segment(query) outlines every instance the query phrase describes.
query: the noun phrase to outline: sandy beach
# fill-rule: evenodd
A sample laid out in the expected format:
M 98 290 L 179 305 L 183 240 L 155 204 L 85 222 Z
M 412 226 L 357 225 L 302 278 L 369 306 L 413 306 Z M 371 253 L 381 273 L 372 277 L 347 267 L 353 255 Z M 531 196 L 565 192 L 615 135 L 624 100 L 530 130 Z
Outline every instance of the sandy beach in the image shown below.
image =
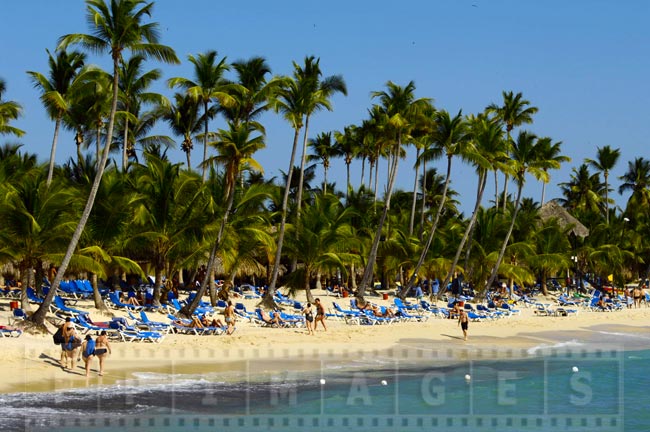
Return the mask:
M 98 377 L 96 361 L 89 378 L 84 377 L 83 362 L 72 371 L 63 370 L 58 364 L 61 348 L 53 344 L 51 336 L 23 334 L 20 338 L 1 338 L 0 360 L 4 366 L 0 372 L 0 393 L 49 391 L 77 387 L 110 385 L 133 377 L 139 373 L 196 374 L 222 371 L 225 377 L 261 372 L 323 368 L 334 363 L 349 363 L 357 359 L 381 359 L 405 362 L 413 361 L 440 362 L 454 358 L 520 357 L 534 354 L 539 350 L 564 349 L 642 349 L 650 337 L 650 309 L 644 305 L 638 309 L 626 309 L 614 312 L 593 312 L 581 309 L 577 315 L 562 317 L 536 315 L 533 309 L 519 306 L 520 314 L 498 320 L 469 323 L 469 341 L 464 341 L 457 321 L 431 317 L 427 322 L 401 322 L 388 325 L 360 326 L 329 318 L 326 332 L 319 328 L 314 336 L 307 335 L 304 328 L 262 328 L 239 319 L 235 335 L 195 336 L 168 334 L 160 344 L 112 342 L 113 353 L 106 362 L 106 376 Z M 339 299 L 316 292 L 328 310 L 333 300 L 347 308 L 347 299 Z M 0 301 L 0 319 L 4 324 L 9 320 L 8 299 Z M 387 306 L 392 300 L 369 298 L 374 303 Z M 76 307 L 92 311 L 89 303 L 80 301 Z M 249 310 L 255 307 L 257 300 L 243 300 Z M 101 321 L 109 318 L 91 312 L 92 320 Z M 162 315 L 153 314 L 152 319 L 167 321 Z M 119 311 L 111 311 L 117 316 L 125 316 Z

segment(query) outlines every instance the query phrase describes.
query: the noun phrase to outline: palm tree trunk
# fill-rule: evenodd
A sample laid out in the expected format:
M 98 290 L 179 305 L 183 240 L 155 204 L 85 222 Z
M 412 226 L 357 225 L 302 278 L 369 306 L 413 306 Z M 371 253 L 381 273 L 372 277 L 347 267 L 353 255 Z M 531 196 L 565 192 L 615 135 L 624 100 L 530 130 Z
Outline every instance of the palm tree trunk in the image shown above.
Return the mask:
M 323 194 L 326 195 L 327 193 L 327 181 L 328 177 L 327 176 L 328 172 L 328 168 L 327 165 L 324 165 L 324 179 L 323 190 Z
M 541 200 L 541 204 L 539 205 L 543 206 L 545 201 L 545 200 L 546 182 L 543 182 L 542 193 Z
M 205 183 L 207 170 L 206 169 L 207 154 L 208 136 L 208 131 L 209 127 L 208 122 L 208 104 L 207 101 L 204 105 L 204 115 L 205 117 L 203 145 L 204 144 L 202 171 L 202 182 Z
M 307 302 L 314 304 L 314 298 L 310 288 L 310 272 L 308 268 L 306 266 L 305 270 L 304 283 L 306 294 Z
M 412 202 L 410 218 L 409 223 L 409 237 L 413 234 L 414 227 L 415 215 L 417 200 L 417 190 L 418 182 L 419 166 L 417 163 L 415 169 L 414 181 Z M 419 158 L 420 150 L 418 147 L 416 150 L 416 160 Z
M 128 138 L 128 129 L 129 123 L 127 118 L 125 118 L 125 123 L 123 137 L 122 161 L 122 172 L 126 172 L 127 163 L 128 157 L 127 158 Z M 128 107 L 127 105 L 126 110 L 128 113 Z
M 377 201 L 378 195 L 378 176 L 379 160 L 378 160 L 375 165 L 374 187 L 374 200 L 375 204 Z
M 303 142 L 301 161 L 300 168 L 298 188 L 297 195 L 297 203 L 296 218 L 295 222 L 297 226 L 300 223 L 302 200 L 304 180 L 304 172 L 306 160 L 307 152 L 307 142 L 309 122 L 309 115 L 306 116 L 305 124 Z M 294 272 L 297 266 L 297 257 L 293 257 L 291 264 L 291 272 Z
M 101 163 L 99 163 L 96 175 L 84 209 L 80 220 L 73 234 L 56 276 L 49 291 L 40 307 L 30 318 L 37 325 L 44 325 L 45 318 L 54 296 L 58 290 L 60 283 L 73 255 L 84 229 L 93 207 L 94 203 L 105 168 L 110 151 L 116 111 L 117 111 L 119 66 L 118 57 L 114 55 L 113 64 L 113 97 L 109 120 L 106 143 L 103 151 Z
M 505 174 L 504 181 L 504 187 L 503 192 L 504 198 L 503 196 L 502 211 L 504 211 L 505 212 L 508 199 L 507 196 L 508 184 L 509 178 L 508 174 Z
M 365 156 L 363 157 L 362 158 L 362 163 L 361 172 L 360 185 L 362 185 L 364 184 L 365 170 L 365 164 L 366 160 Z
M 290 190 L 292 173 L 298 142 L 300 129 L 296 127 L 295 131 L 291 155 L 283 199 L 282 208 L 282 213 L 280 229 L 278 235 L 278 240 L 273 269 L 271 277 L 271 282 L 263 300 L 264 305 L 272 307 L 276 305 L 273 299 L 276 288 L 277 279 L 279 271 L 286 221 L 287 216 L 288 198 Z
M 107 307 L 104 302 L 99 291 L 98 278 L 96 273 L 92 273 L 91 278 L 91 285 L 93 289 L 93 296 L 95 308 L 103 314 L 107 314 L 109 312 Z
M 408 282 L 406 289 L 400 295 L 401 299 L 405 299 L 407 295 L 414 285 L 417 277 L 417 273 L 419 273 L 420 269 L 423 264 L 430 247 L 436 231 L 442 211 L 446 202 L 446 196 L 450 180 L 452 160 L 452 156 L 450 154 L 447 161 L 447 169 L 446 178 L 440 203 L 439 203 L 435 218 L 432 225 L 427 241 L 422 251 L 413 273 Z
M 499 207 L 499 196 L 498 177 L 498 170 L 494 170 L 495 198 L 495 208 L 498 209 Z
M 346 202 L 349 201 L 349 197 L 350 185 L 350 164 L 346 159 Z
M 365 296 L 365 291 L 373 276 L 373 271 L 383 227 L 386 220 L 388 211 L 390 207 L 390 202 L 398 168 L 399 156 L 397 153 L 401 147 L 401 138 L 398 138 L 397 151 L 396 149 L 391 162 L 389 171 L 390 173 L 386 198 L 374 238 L 364 273 L 358 289 L 356 297 L 360 300 L 362 304 L 365 303 L 364 294 Z
M 100 159 L 100 155 L 101 135 L 101 129 L 99 126 L 96 132 L 96 163 L 99 164 Z
M 519 182 L 518 186 L 517 197 L 514 210 L 509 229 L 505 238 L 503 242 L 498 256 L 497 261 L 494 266 L 489 279 L 485 288 L 486 291 L 492 286 L 498 275 L 498 271 L 504 256 L 506 248 L 513 230 L 519 208 L 523 186 L 523 182 Z
M 606 171 L 604 172 L 605 186 L 605 202 L 606 220 L 606 224 L 609 225 L 609 212 L 608 208 L 609 204 L 608 199 L 608 172 Z
M 467 245 L 465 253 L 464 267 L 465 271 L 471 273 L 469 270 L 469 261 L 473 244 L 473 235 L 475 231 L 475 225 L 473 225 L 469 233 L 469 236 L 467 241 Z M 478 194 L 478 190 L 477 193 L 477 199 L 479 199 Z M 487 172 L 486 174 L 486 181 L 487 179 Z M 467 273 L 465 276 L 469 276 Z
M 426 211 L 427 189 L 426 161 L 423 161 L 423 174 L 422 189 L 421 187 L 422 193 L 422 200 L 419 231 L 418 237 L 421 242 L 423 238 L 425 215 Z
M 55 123 L 55 127 L 53 140 L 52 144 L 49 164 L 47 180 L 46 181 L 46 185 L 49 189 L 52 179 L 55 162 L 55 157 L 57 145 L 60 126 L 62 115 L 60 114 L 57 118 Z
M 217 259 L 217 252 L 220 248 L 223 236 L 233 204 L 234 200 L 234 192 L 235 184 L 233 183 L 228 186 L 227 202 L 225 212 L 215 241 L 209 256 L 208 263 L 205 276 L 196 294 L 191 303 L 182 308 L 182 309 L 179 313 L 187 318 L 191 317 L 198 306 L 209 285 L 209 280 L 214 279 L 213 277 Z
M 477 199 L 471 219 L 466 229 L 463 237 L 457 249 L 455 257 L 449 272 L 445 278 L 441 286 L 441 290 L 445 290 L 455 271 L 462 251 L 469 236 L 470 231 L 475 223 L 485 187 L 487 176 L 486 172 L 482 172 L 479 176 L 479 181 Z

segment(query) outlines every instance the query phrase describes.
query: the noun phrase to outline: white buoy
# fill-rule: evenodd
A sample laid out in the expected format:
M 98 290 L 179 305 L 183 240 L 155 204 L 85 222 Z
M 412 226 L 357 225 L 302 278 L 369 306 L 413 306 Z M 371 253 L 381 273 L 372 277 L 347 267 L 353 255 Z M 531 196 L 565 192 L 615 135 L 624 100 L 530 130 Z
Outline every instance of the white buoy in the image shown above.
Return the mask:
M 324 379 L 320 379 L 320 383 L 321 385 L 325 385 L 326 384 L 326 380 Z
M 572 369 L 573 372 L 575 373 L 579 372 L 579 368 L 577 366 L 573 366 Z
M 387 381 L 386 380 L 382 380 L 381 383 L 381 385 L 385 386 L 387 385 Z
M 464 378 L 465 378 L 466 381 L 470 381 L 471 380 L 471 376 L 468 374 L 466 374 Z

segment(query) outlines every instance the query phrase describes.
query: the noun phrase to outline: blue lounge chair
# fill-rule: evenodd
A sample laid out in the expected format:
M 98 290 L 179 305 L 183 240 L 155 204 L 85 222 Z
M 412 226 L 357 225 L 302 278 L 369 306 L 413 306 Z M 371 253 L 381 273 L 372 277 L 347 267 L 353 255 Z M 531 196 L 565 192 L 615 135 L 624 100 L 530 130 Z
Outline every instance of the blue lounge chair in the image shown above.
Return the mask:
M 112 306 L 117 309 L 127 309 L 135 311 L 139 311 L 143 309 L 143 307 L 130 304 L 124 303 L 120 300 L 118 291 L 109 293 L 109 298 L 110 302 L 107 305 Z
M 21 329 L 13 327 L 7 326 L 0 326 L 0 337 L 17 337 L 21 336 L 23 332 Z
M 87 315 L 89 312 L 67 306 L 64 301 L 60 296 L 55 296 L 52 303 L 51 308 L 55 314 L 60 315 L 74 316 L 81 314 Z
M 40 304 L 43 302 L 43 299 L 37 296 L 37 295 L 33 288 L 29 287 L 26 290 L 26 292 L 27 296 L 30 302 Z
M 395 306 L 399 309 L 416 310 L 418 310 L 418 305 L 416 304 L 406 303 L 401 300 L 401 298 L 396 297 L 395 299 L 394 297 L 394 302 Z

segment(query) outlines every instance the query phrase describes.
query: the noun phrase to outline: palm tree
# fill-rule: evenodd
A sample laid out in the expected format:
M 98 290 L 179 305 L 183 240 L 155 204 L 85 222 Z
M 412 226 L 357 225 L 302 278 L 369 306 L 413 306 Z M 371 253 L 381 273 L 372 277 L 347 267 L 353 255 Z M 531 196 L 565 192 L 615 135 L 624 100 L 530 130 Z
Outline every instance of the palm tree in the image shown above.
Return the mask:
M 623 181 L 618 190 L 620 194 L 630 191 L 632 192 L 626 207 L 626 214 L 630 217 L 639 214 L 647 214 L 647 209 L 650 204 L 650 161 L 642 157 L 638 157 L 633 160 L 628 162 L 628 169 L 623 176 L 619 176 L 619 180 Z
M 16 120 L 22 113 L 22 109 L 21 105 L 14 101 L 4 101 L 2 97 L 6 90 L 6 84 L 4 80 L 0 78 L 0 134 L 11 134 L 19 137 L 25 134 L 25 132 L 8 124 L 12 120 Z
M 66 49 L 69 45 L 78 44 L 95 52 L 110 52 L 113 64 L 113 95 L 108 127 L 106 143 L 92 188 L 78 225 L 74 232 L 51 289 L 48 293 L 41 306 L 31 318 L 36 324 L 43 325 L 46 314 L 80 238 L 91 211 L 108 158 L 117 108 L 119 83 L 119 66 L 125 50 L 170 63 L 179 63 L 173 49 L 159 43 L 158 23 L 143 23 L 144 16 L 150 16 L 154 3 L 146 3 L 142 0 L 111 0 L 110 5 L 101 0 L 86 0 L 88 21 L 92 26 L 93 35 L 83 34 L 71 34 L 63 36 L 59 41 L 59 49 Z
M 126 247 L 137 252 L 141 260 L 150 263 L 155 273 L 155 288 L 153 302 L 159 305 L 161 284 L 163 273 L 177 250 L 186 248 L 186 244 L 193 244 L 196 250 L 202 250 L 204 237 L 210 233 L 212 216 L 209 206 L 211 202 L 197 175 L 193 172 L 180 169 L 181 163 L 175 164 L 151 154 L 145 153 L 145 165 L 135 165 L 131 176 L 127 177 L 129 191 L 137 196 L 132 203 L 134 214 L 129 233 L 126 237 Z
M 211 275 L 214 270 L 216 263 L 217 253 L 221 247 L 224 234 L 233 205 L 235 194 L 235 189 L 243 170 L 258 171 L 263 171 L 262 167 L 252 156 L 259 150 L 265 148 L 264 136 L 255 126 L 249 123 L 231 124 L 228 130 L 220 130 L 215 145 L 219 153 L 214 159 L 225 167 L 224 178 L 226 189 L 224 198 L 226 202 L 225 208 L 221 223 L 209 257 L 206 274 Z M 207 286 L 208 279 L 206 276 L 193 301 L 181 313 L 190 317 L 198 306 Z
M 275 291 L 280 265 L 283 243 L 285 234 L 289 195 L 295 158 L 300 132 L 304 124 L 304 114 L 306 110 L 305 103 L 305 93 L 309 90 L 305 88 L 305 83 L 299 79 L 298 71 L 298 66 L 294 61 L 294 76 L 291 78 L 284 78 L 273 101 L 273 106 L 275 111 L 281 113 L 294 130 L 294 134 L 292 148 L 282 202 L 280 227 L 278 234 L 277 245 L 271 278 L 268 289 L 263 300 L 267 307 L 272 307 L 276 305 L 273 299 Z
M 330 165 L 330 161 L 333 156 L 335 156 L 335 148 L 332 139 L 332 132 L 322 132 L 314 139 L 310 139 L 309 146 L 312 150 L 313 154 L 308 155 L 307 160 L 309 162 L 319 161 L 322 163 L 324 172 L 323 187 L 323 194 L 327 194 L 327 176 Z
M 347 96 L 347 90 L 345 82 L 340 75 L 329 76 L 321 79 L 320 60 L 311 56 L 304 59 L 304 67 L 299 67 L 294 62 L 295 75 L 298 80 L 304 83 L 305 89 L 303 94 L 304 98 L 304 114 L 305 118 L 304 127 L 304 133 L 302 153 L 300 168 L 300 177 L 298 186 L 297 203 L 296 222 L 299 222 L 302 203 L 303 186 L 305 165 L 307 154 L 307 149 L 309 126 L 309 122 L 312 115 L 316 112 L 323 109 L 332 110 L 330 98 L 336 93 L 341 93 Z
M 50 156 L 47 180 L 48 187 L 51 182 L 54 169 L 56 150 L 60 125 L 63 117 L 69 105 L 68 92 L 74 80 L 83 66 L 85 61 L 85 54 L 74 51 L 69 53 L 64 50 L 58 51 L 56 58 L 47 49 L 48 58 L 49 72 L 47 77 L 39 72 L 27 71 L 36 87 L 41 91 L 41 100 L 51 118 L 55 120 L 55 127 Z
M 126 62 L 122 62 L 120 69 L 119 85 L 120 109 L 124 114 L 124 120 L 122 126 L 123 130 L 122 147 L 122 169 L 126 172 L 129 154 L 135 154 L 135 149 L 129 137 L 130 127 L 129 114 L 138 119 L 140 108 L 143 103 L 154 104 L 158 105 L 164 103 L 164 98 L 160 94 L 146 91 L 152 84 L 161 77 L 161 71 L 157 68 L 143 73 L 142 68 L 145 58 L 140 55 L 135 55 Z M 137 119 L 134 123 L 141 123 Z
M 208 140 L 209 132 L 208 134 L 209 119 L 215 114 L 209 110 L 212 99 L 217 99 L 222 106 L 233 106 L 236 100 L 231 96 L 232 86 L 223 76 L 225 71 L 229 70 L 230 66 L 226 62 L 225 57 L 216 64 L 217 52 L 211 49 L 205 53 L 197 56 L 189 55 L 188 59 L 194 66 L 195 81 L 180 77 L 172 78 L 168 81 L 170 87 L 181 87 L 187 90 L 188 95 L 199 103 L 203 104 L 203 118 L 204 128 L 203 139 L 204 149 L 202 163 L 202 179 L 204 183 L 206 179 L 206 167 Z
M 526 175 L 531 174 L 536 178 L 544 181 L 548 181 L 548 173 L 544 168 L 548 167 L 548 161 L 541 159 L 541 155 L 537 146 L 537 137 L 533 134 L 524 131 L 519 133 L 517 140 L 513 145 L 512 158 L 512 162 L 515 181 L 518 187 L 516 199 L 509 229 L 504 239 L 498 256 L 487 284 L 486 289 L 490 288 L 496 279 L 499 273 L 499 267 L 503 259 L 504 254 L 515 224 L 521 201 L 521 197 Z
M 615 166 L 620 156 L 620 149 L 613 149 L 606 145 L 606 146 L 597 148 L 597 156 L 595 160 L 587 158 L 585 159 L 585 163 L 596 170 L 603 173 L 605 185 L 605 209 L 606 223 L 609 224 L 609 197 L 608 199 L 609 186 L 608 179 L 609 173 Z
M 543 137 L 538 139 L 537 145 L 541 160 L 547 161 L 551 165 L 543 168 L 548 174 L 548 169 L 558 169 L 561 163 L 565 162 L 569 162 L 572 158 L 561 154 L 561 149 L 562 141 L 553 143 L 551 138 L 547 137 Z M 544 205 L 545 201 L 545 194 L 547 181 L 543 181 L 542 195 L 540 205 Z
M 271 68 L 263 57 L 253 57 L 247 60 L 240 60 L 233 63 L 232 66 L 238 78 L 236 82 L 230 83 L 233 87 L 232 96 L 237 102 L 230 106 L 221 106 L 221 111 L 228 121 L 236 124 L 255 121 L 259 116 L 270 108 L 270 103 L 278 88 L 282 84 L 284 79 L 278 76 L 267 81 L 266 76 L 271 73 Z
M 463 158 L 469 143 L 468 126 L 462 115 L 462 111 L 452 118 L 446 110 L 436 111 L 435 118 L 436 127 L 433 133 L 433 145 L 423 152 L 420 158 L 423 160 L 432 160 L 444 153 L 447 159 L 447 168 L 443 191 L 438 206 L 435 218 L 430 229 L 428 238 L 422 250 L 418 261 L 415 267 L 412 275 L 401 297 L 405 297 L 413 286 L 417 278 L 417 275 L 425 260 L 434 237 L 439 221 L 441 215 L 446 202 L 448 186 L 451 178 L 452 159 L 455 155 Z
M 590 173 L 587 165 L 583 164 L 576 168 L 573 167 L 569 182 L 559 183 L 564 197 L 559 199 L 560 204 L 568 210 L 577 211 L 584 216 L 588 214 L 596 216 L 596 220 L 602 213 L 602 203 L 604 192 L 604 183 L 601 182 L 599 173 Z M 580 217 L 577 219 L 586 220 Z
M 372 92 L 372 98 L 378 98 L 380 102 L 379 111 L 385 120 L 385 135 L 394 141 L 389 152 L 389 174 L 386 195 L 382 212 L 376 230 L 362 279 L 358 287 L 357 296 L 361 303 L 365 303 L 364 295 L 367 287 L 373 277 L 373 271 L 383 227 L 390 207 L 390 203 L 397 172 L 399 160 L 402 150 L 402 144 L 411 140 L 411 134 L 423 109 L 430 107 L 430 99 L 414 99 L 415 84 L 411 81 L 404 88 L 389 81 L 386 85 L 388 90 Z
M 354 211 L 353 207 L 343 207 L 339 200 L 332 194 L 315 194 L 313 203 L 305 207 L 303 216 L 300 224 L 294 225 L 292 234 L 287 244 L 289 254 L 299 258 L 302 264 L 292 275 L 293 282 L 289 285 L 306 289 L 308 302 L 313 302 L 313 296 L 310 289 L 310 280 L 318 273 L 335 268 L 345 269 L 347 264 L 353 259 L 352 255 L 348 252 L 353 246 L 355 240 L 349 221 Z
M 31 160 L 22 160 L 18 157 L 12 157 L 3 161 L 3 165 L 9 162 L 20 167 L 20 171 L 15 172 L 11 179 L 3 179 L 1 190 L 3 200 L 0 210 L 3 225 L 0 236 L 3 247 L 0 253 L 0 260 L 14 262 L 24 280 L 21 301 L 23 309 L 30 309 L 26 292 L 29 282 L 27 278 L 30 269 L 36 269 L 39 276 L 44 262 L 57 262 L 60 258 L 60 251 L 71 234 L 75 192 L 63 182 L 54 181 L 48 189 L 45 180 L 45 170 L 39 166 L 32 166 Z
M 346 199 L 348 198 L 351 187 L 350 176 L 350 165 L 360 149 L 358 137 L 358 129 L 355 125 L 345 126 L 344 132 L 335 131 L 334 136 L 335 137 L 334 152 L 335 156 L 343 157 L 346 167 Z
M 493 153 L 493 149 L 502 147 L 500 141 L 503 141 L 503 133 L 498 123 L 491 120 L 482 115 L 469 117 L 469 125 L 470 143 L 466 148 L 464 153 L 465 159 L 474 166 L 478 176 L 476 199 L 475 205 L 469 222 L 466 227 L 462 238 L 458 244 L 456 252 L 453 261 L 445 278 L 441 286 L 446 287 L 454 274 L 463 249 L 473 229 L 480 207 L 486 183 L 488 171 L 494 169 L 493 162 L 499 159 L 500 155 Z
M 532 123 L 532 116 L 538 111 L 538 107 L 530 106 L 530 101 L 524 99 L 521 92 L 515 94 L 511 91 L 507 92 L 503 90 L 502 94 L 503 100 L 503 104 L 499 106 L 493 103 L 487 107 L 487 111 L 496 114 L 497 118 L 505 124 L 507 137 L 507 143 L 512 144 L 511 133 L 512 129 L 523 124 L 528 124 Z M 508 174 L 506 174 L 504 184 L 504 196 L 503 209 L 505 210 L 507 194 L 508 180 Z
M 205 116 L 200 116 L 199 109 L 199 102 L 189 94 L 176 93 L 174 96 L 174 102 L 171 106 L 164 105 L 160 107 L 160 117 L 165 120 L 174 134 L 181 136 L 183 139 L 181 146 L 182 151 L 186 154 L 187 168 L 190 172 L 192 170 L 191 159 L 191 153 L 193 149 L 193 136 L 199 132 Z

